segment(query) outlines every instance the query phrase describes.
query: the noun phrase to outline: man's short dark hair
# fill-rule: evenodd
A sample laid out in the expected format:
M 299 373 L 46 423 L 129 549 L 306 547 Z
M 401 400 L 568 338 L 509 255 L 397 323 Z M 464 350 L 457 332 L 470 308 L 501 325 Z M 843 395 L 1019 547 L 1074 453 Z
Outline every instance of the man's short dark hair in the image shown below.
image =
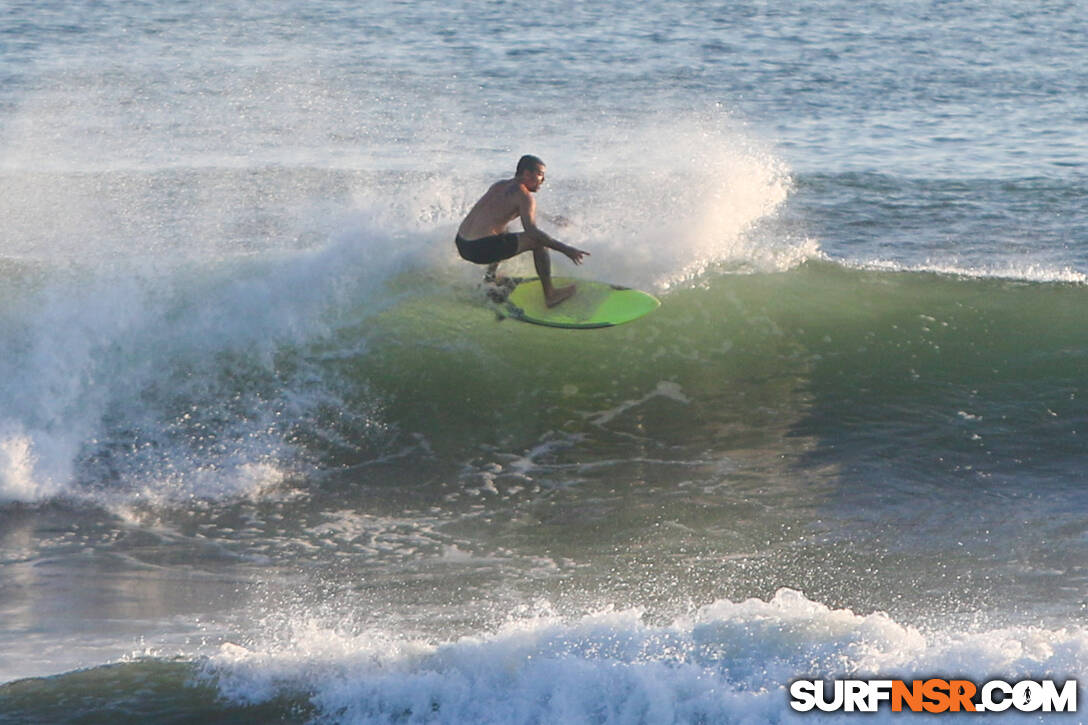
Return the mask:
M 524 155 L 518 161 L 516 169 L 516 175 L 520 175 L 524 170 L 536 171 L 546 166 L 544 163 L 539 157 L 532 155 Z

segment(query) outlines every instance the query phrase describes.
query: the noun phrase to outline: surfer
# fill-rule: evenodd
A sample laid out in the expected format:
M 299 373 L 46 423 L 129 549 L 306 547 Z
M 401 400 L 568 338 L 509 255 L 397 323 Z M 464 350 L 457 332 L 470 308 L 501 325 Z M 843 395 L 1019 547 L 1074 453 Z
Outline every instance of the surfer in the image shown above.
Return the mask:
M 552 283 L 549 249 L 553 249 L 565 255 L 578 265 L 589 253 L 559 242 L 541 230 L 536 224 L 536 207 L 533 195 L 545 181 L 545 163 L 536 156 L 525 155 L 518 161 L 515 177 L 494 183 L 473 207 L 460 225 L 455 240 L 460 256 L 470 262 L 489 265 L 484 280 L 495 281 L 498 263 L 532 249 L 535 267 L 543 288 L 546 306 L 553 307 L 574 294 L 575 285 L 556 288 Z M 523 232 L 507 232 L 507 225 L 519 216 L 523 227 Z

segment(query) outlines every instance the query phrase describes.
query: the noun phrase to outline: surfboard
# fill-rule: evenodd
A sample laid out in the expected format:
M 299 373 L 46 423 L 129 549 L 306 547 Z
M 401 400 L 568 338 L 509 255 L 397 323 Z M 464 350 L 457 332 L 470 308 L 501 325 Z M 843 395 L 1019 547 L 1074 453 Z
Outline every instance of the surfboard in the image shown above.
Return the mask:
M 574 283 L 577 288 L 574 296 L 551 308 L 546 306 L 542 289 L 539 279 L 520 281 L 501 304 L 502 311 L 507 317 L 532 324 L 571 329 L 593 329 L 613 326 L 633 321 L 653 311 L 660 305 L 660 301 L 650 294 L 638 290 L 604 282 L 566 279 L 552 279 L 556 287 Z

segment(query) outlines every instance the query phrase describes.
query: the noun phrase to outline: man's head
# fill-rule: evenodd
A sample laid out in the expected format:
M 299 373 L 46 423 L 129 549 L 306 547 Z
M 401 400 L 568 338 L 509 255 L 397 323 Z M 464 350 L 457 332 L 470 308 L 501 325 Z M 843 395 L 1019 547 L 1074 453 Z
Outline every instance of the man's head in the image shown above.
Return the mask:
M 546 168 L 544 162 L 538 157 L 531 155 L 524 155 L 519 160 L 516 169 L 516 177 L 529 191 L 533 192 L 537 191 L 544 182 Z

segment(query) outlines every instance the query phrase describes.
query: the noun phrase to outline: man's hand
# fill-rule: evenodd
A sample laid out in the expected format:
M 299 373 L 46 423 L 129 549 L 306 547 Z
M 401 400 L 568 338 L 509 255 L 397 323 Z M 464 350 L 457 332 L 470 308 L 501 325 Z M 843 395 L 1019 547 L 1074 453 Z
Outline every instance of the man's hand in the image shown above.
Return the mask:
M 578 265 L 582 264 L 583 256 L 590 256 L 590 253 L 584 251 L 565 244 L 566 248 L 561 251 L 575 264 Z

